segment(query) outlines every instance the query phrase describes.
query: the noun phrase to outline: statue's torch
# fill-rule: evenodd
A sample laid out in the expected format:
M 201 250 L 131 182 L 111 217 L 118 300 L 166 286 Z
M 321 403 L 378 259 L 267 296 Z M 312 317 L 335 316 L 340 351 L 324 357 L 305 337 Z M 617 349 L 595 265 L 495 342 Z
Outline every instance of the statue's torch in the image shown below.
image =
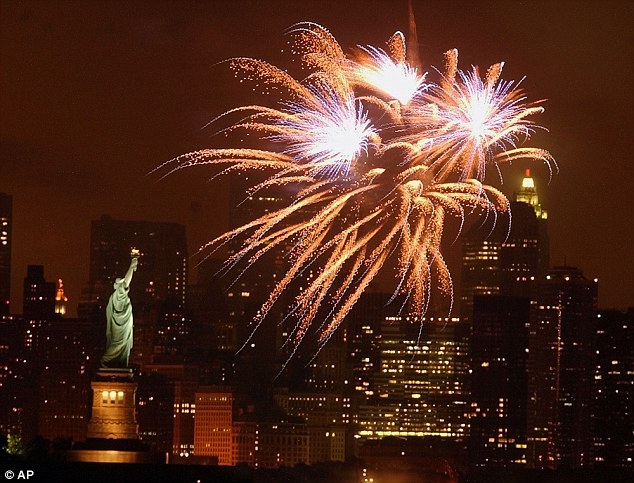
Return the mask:
M 132 250 L 131 251 L 130 254 L 132 258 L 133 259 L 137 260 L 137 263 L 141 255 L 141 254 L 140 250 L 134 247 L 130 249 Z M 137 266 L 135 264 L 134 271 L 136 271 Z

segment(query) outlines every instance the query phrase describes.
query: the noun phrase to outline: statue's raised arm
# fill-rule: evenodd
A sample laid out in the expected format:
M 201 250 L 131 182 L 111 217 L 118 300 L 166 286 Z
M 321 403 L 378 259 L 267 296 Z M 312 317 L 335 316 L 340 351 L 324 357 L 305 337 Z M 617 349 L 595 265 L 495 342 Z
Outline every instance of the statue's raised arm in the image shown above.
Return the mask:
M 133 320 L 132 305 L 128 294 L 133 275 L 138 265 L 138 255 L 133 255 L 130 265 L 124 277 L 115 279 L 114 290 L 108 301 L 106 308 L 106 349 L 101 361 L 101 366 L 108 367 L 127 368 L 129 360 L 130 351 L 133 345 Z

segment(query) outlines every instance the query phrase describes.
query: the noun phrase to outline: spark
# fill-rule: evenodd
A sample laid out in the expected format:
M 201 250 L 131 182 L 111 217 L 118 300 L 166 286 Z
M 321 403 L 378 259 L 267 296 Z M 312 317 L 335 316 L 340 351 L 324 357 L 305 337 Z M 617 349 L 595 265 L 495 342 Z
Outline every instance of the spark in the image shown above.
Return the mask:
M 349 175 L 351 163 L 362 154 L 367 152 L 369 142 L 377 135 L 360 103 L 356 101 L 352 92 L 347 93 L 344 99 L 338 99 L 335 91 L 328 89 L 315 92 L 318 105 L 316 109 L 310 109 L 301 102 L 288 104 L 287 108 L 291 115 L 278 117 L 277 124 L 282 127 L 282 132 L 269 138 L 288 146 L 282 151 L 295 159 L 300 159 L 312 166 L 311 173 L 332 178 Z
M 427 73 L 419 75 L 417 68 L 409 65 L 405 60 L 406 54 L 404 38 L 402 32 L 397 32 L 388 42 L 392 54 L 374 46 L 360 47 L 357 56 L 357 60 L 351 61 L 348 67 L 351 79 L 358 85 L 381 93 L 389 98 L 399 101 L 402 105 L 406 105 L 428 86 L 424 82 Z
M 435 170 L 437 179 L 444 179 L 456 173 L 460 180 L 473 178 L 484 180 L 488 165 L 511 161 L 519 157 L 543 161 L 550 167 L 556 164 L 548 152 L 535 148 L 518 148 L 519 144 L 528 139 L 537 126 L 526 117 L 544 112 L 539 102 L 527 103 L 522 90 L 511 81 L 503 81 L 498 78 L 502 72 L 503 62 L 490 67 L 483 80 L 475 67 L 469 72 L 458 71 L 451 65 L 441 84 L 431 88 L 415 100 L 408 114 L 411 131 L 400 137 L 402 141 L 414 143 L 421 148 L 421 154 Z M 447 54 L 452 64 L 457 61 L 457 52 L 453 51 Z

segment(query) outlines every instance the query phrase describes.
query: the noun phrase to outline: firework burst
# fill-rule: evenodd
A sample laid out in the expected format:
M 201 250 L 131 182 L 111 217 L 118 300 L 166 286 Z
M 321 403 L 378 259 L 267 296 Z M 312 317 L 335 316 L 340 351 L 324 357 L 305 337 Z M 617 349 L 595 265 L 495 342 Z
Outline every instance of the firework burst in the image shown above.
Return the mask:
M 402 105 L 406 105 L 426 88 L 425 79 L 426 73 L 420 75 L 417 68 L 408 64 L 406 58 L 405 41 L 402 32 L 396 32 L 388 42 L 389 53 L 381 49 L 372 46 L 360 47 L 353 60 L 347 63 L 348 75 L 354 84 L 360 87 L 365 88 L 381 96 L 396 100 Z
M 183 155 L 160 167 L 169 173 L 190 166 L 206 164 L 221 167 L 221 174 L 233 171 L 261 171 L 268 175 L 253 185 L 248 194 L 275 188 L 293 188 L 284 206 L 220 236 L 201 248 L 201 255 L 208 255 L 229 242 L 240 241 L 240 247 L 226 262 L 225 269 L 248 268 L 273 250 L 287 249 L 288 268 L 269 295 L 254 320 L 256 330 L 294 281 L 312 272 L 302 291 L 296 294 L 286 313 L 296 321 L 290 339 L 297 344 L 314 328 L 321 344 L 326 342 L 390 258 L 395 266 L 394 294 L 404 296 L 408 312 L 420 318 L 428 308 L 432 286 L 452 300 L 452 282 L 439 247 L 448 216 L 463 222 L 465 214 L 488 216 L 509 210 L 508 200 L 496 188 L 483 184 L 487 166 L 519 158 L 539 159 L 551 165 L 550 155 L 542 150 L 518 146 L 531 135 L 534 125 L 526 118 L 543 110 L 539 105 L 526 103 L 524 95 L 513 83 L 499 80 L 502 64 L 493 65 L 482 80 L 475 68 L 467 73 L 457 70 L 457 52 L 448 52 L 446 69 L 437 83 L 427 83 L 426 75 L 407 63 L 404 37 L 398 32 L 387 41 L 387 50 L 370 46 L 360 47 L 349 57 L 326 29 L 313 23 L 301 23 L 288 30 L 293 36 L 293 52 L 310 72 L 301 81 L 262 60 L 241 58 L 228 61 L 238 77 L 267 85 L 267 90 L 285 93 L 286 100 L 273 107 L 251 105 L 229 110 L 214 121 L 238 114 L 241 119 L 225 129 L 254 132 L 272 148 L 207 149 Z

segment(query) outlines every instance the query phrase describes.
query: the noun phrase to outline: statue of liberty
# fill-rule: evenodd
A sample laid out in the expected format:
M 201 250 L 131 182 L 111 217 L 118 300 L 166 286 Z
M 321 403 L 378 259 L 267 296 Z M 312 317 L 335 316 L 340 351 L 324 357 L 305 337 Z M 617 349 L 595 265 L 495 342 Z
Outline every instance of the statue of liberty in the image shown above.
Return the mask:
M 116 278 L 114 285 L 114 291 L 110 297 L 106 309 L 106 349 L 101 361 L 102 367 L 127 368 L 129 360 L 130 351 L 133 345 L 133 320 L 132 305 L 128 293 L 133 274 L 137 269 L 139 255 L 138 250 L 132 250 L 132 257 L 130 265 L 124 278 Z

